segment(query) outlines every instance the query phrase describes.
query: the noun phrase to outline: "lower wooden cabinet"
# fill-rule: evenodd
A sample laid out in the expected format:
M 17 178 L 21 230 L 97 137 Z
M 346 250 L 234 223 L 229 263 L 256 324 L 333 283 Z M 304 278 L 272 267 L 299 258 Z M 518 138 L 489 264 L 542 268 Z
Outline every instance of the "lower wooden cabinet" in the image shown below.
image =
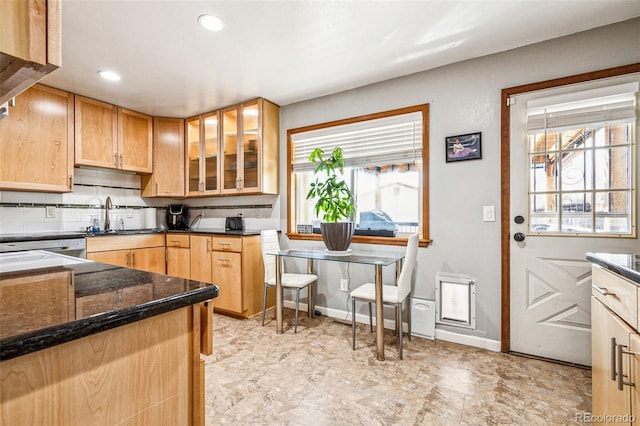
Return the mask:
M 637 287 L 624 279 L 594 266 L 593 280 L 594 290 L 591 300 L 592 344 L 592 424 L 630 425 L 640 421 L 640 349 L 640 336 L 634 327 L 626 321 L 637 322 L 637 310 L 632 318 L 623 319 L 618 313 L 616 308 L 622 308 L 625 312 L 629 310 L 617 304 L 633 305 L 637 297 Z M 620 299 L 613 291 L 617 281 L 618 285 L 629 284 L 634 292 L 625 299 Z
M 99 262 L 164 274 L 166 272 L 165 253 L 165 236 L 161 234 L 142 234 L 140 235 L 127 235 L 105 236 L 87 238 L 87 259 Z
M 191 235 L 190 239 L 190 251 L 191 279 L 213 283 L 219 286 L 219 296 L 215 300 L 214 307 L 215 311 L 246 318 L 262 311 L 264 275 L 259 236 Z M 272 293 L 267 302 L 267 307 L 275 306 L 275 299 Z
M 190 279 L 190 239 L 189 235 L 177 234 L 166 234 L 166 261 L 167 275 Z

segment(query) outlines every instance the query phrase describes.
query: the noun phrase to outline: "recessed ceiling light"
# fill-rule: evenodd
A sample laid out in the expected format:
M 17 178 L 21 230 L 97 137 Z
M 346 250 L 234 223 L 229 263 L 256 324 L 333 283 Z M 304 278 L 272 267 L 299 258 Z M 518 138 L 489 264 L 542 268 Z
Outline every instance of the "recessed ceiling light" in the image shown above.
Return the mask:
M 103 78 L 112 81 L 117 81 L 121 80 L 121 76 L 116 73 L 112 71 L 105 70 L 103 71 L 99 71 L 98 74 Z
M 211 31 L 221 31 L 224 27 L 223 21 L 219 18 L 213 15 L 207 14 L 203 14 L 198 17 L 197 21 L 202 27 Z

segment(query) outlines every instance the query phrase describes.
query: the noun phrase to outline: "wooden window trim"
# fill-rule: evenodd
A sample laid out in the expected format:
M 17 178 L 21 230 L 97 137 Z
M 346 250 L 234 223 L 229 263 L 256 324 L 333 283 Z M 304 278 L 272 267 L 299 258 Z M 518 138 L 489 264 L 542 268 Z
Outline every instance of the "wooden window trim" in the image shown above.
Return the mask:
M 423 137 L 422 158 L 422 206 L 419 236 L 419 247 L 427 247 L 432 241 L 429 237 L 429 104 L 421 104 L 412 106 L 354 117 L 300 127 L 287 130 L 287 230 L 286 234 L 290 240 L 323 241 L 320 234 L 302 234 L 295 232 L 296 225 L 295 202 L 293 201 L 295 188 L 293 168 L 293 146 L 292 135 L 298 133 L 381 118 L 415 112 L 422 112 L 422 133 Z M 402 246 L 407 244 L 407 237 L 378 237 L 357 235 L 353 237 L 352 243 L 393 245 Z

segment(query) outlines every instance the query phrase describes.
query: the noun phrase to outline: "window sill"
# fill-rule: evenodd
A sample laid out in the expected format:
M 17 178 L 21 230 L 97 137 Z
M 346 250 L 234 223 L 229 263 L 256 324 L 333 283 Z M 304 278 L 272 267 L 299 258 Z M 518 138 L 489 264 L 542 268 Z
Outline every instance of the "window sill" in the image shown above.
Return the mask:
M 354 235 L 351 243 L 372 244 L 402 246 L 406 246 L 407 242 L 407 238 L 401 235 L 394 237 L 384 237 L 364 236 Z M 285 233 L 290 240 L 322 241 L 322 236 L 318 234 Z M 428 247 L 432 240 L 428 239 L 419 239 L 419 247 Z

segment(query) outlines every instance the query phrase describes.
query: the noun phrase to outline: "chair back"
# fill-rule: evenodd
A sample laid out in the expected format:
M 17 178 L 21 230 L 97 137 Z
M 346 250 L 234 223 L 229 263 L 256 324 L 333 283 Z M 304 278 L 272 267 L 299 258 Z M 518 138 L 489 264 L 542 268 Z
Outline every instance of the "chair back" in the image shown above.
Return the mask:
M 277 232 L 276 230 L 265 230 L 260 233 L 262 255 L 264 266 L 264 281 L 267 282 L 272 279 L 275 279 L 275 269 L 277 256 L 269 255 L 270 252 L 276 252 L 280 250 L 279 242 Z
M 402 266 L 401 272 L 397 282 L 398 290 L 398 300 L 403 300 L 411 291 L 411 281 L 416 262 L 418 247 L 418 234 L 412 234 L 408 239 L 405 256 Z

